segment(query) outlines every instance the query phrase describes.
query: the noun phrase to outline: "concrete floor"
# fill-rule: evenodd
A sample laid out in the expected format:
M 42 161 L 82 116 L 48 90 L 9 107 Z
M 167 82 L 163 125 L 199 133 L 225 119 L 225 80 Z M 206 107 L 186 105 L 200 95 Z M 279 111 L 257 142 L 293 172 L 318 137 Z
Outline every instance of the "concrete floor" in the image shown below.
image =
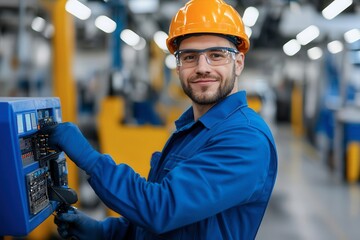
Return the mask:
M 276 239 L 283 240 L 351 240 L 360 239 L 360 183 L 349 184 L 335 179 L 334 174 L 329 169 L 324 162 L 321 162 L 319 151 L 306 142 L 302 137 L 295 137 L 292 133 L 291 128 L 287 125 L 282 126 L 277 126 L 273 131 L 277 143 L 279 159 L 278 177 L 270 203 L 257 236 L 257 240 L 272 240 Z

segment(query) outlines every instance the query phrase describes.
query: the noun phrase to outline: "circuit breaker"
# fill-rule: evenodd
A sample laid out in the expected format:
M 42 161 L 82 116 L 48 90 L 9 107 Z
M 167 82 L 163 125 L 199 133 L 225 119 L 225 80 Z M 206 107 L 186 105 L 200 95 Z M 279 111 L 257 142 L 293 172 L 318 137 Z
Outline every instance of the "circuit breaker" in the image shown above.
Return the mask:
M 61 122 L 61 108 L 59 98 L 0 98 L 0 224 L 0 236 L 25 236 L 45 220 L 64 203 L 74 203 L 77 199 L 76 193 L 72 191 L 68 186 L 68 172 L 64 153 L 50 147 L 48 143 L 48 135 L 46 130 Z

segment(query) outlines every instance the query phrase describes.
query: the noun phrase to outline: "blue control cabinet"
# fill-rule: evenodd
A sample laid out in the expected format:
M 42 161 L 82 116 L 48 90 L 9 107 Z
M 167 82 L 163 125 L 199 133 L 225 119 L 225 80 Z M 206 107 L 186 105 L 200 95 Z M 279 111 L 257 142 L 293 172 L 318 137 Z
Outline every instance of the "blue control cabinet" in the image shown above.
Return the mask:
M 45 129 L 61 122 L 61 111 L 60 100 L 57 98 L 0 98 L 0 224 L 0 236 L 25 236 L 50 216 L 58 207 L 60 203 L 52 198 L 54 187 L 66 188 L 68 184 L 67 177 L 67 168 L 64 153 L 50 148 L 47 143 L 48 139 Z

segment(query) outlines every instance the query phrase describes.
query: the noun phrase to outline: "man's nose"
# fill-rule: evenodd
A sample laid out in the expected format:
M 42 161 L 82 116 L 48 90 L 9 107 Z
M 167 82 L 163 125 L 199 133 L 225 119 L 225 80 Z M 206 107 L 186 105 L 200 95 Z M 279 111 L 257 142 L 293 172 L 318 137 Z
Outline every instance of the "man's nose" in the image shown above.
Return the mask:
M 199 57 L 197 67 L 197 71 L 202 72 L 209 72 L 210 70 L 209 71 L 210 66 L 205 55 L 203 54 L 202 53 Z

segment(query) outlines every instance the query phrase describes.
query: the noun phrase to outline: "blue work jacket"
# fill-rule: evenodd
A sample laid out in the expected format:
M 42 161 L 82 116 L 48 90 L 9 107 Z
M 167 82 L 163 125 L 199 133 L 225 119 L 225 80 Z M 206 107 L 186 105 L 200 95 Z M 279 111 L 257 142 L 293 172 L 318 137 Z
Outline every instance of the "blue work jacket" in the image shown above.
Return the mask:
M 95 191 L 106 205 L 124 217 L 118 218 L 109 218 L 103 221 L 103 228 L 107 239 L 120 239 L 125 236 L 130 239 L 242 239 L 247 240 L 255 238 L 269 200 L 274 185 L 277 172 L 277 156 L 275 144 L 269 128 L 259 115 L 249 108 L 246 101 L 246 93 L 242 91 L 229 96 L 214 106 L 195 122 L 191 107 L 176 121 L 176 130 L 169 139 L 161 152 L 154 152 L 151 161 L 151 168 L 148 179 L 143 178 L 127 165 L 123 164 L 116 165 L 109 155 L 103 155 L 94 162 L 89 162 L 84 169 L 90 175 L 89 182 Z

